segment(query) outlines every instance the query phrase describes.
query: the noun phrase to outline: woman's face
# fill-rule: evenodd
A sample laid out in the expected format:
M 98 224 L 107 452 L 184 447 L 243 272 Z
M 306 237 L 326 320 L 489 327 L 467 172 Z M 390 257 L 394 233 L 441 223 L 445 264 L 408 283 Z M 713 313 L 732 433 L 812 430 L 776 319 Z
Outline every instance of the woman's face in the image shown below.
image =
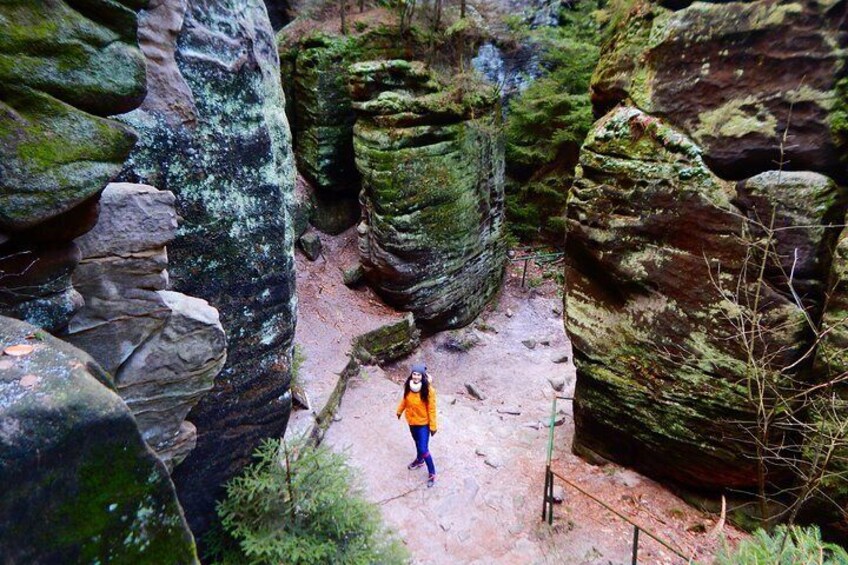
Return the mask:
M 412 372 L 411 375 L 411 382 L 417 385 L 421 383 L 423 378 L 422 374 L 418 372 Z

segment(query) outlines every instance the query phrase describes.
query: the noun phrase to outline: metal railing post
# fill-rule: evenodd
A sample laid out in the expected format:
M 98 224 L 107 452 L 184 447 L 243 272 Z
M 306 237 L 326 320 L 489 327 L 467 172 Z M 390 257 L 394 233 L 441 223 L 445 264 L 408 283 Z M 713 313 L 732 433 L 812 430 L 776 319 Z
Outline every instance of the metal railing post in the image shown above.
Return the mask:
M 543 521 L 547 518 L 549 525 L 553 522 L 553 484 L 554 476 L 551 467 L 553 446 L 554 426 L 556 411 L 557 396 L 553 395 L 551 417 L 549 423 L 549 434 L 546 458 L 545 481 L 543 501 L 543 510 L 542 517 Z
M 638 526 L 634 525 L 633 547 L 632 550 L 632 565 L 637 565 L 638 559 L 638 549 L 639 531 L 640 531 Z

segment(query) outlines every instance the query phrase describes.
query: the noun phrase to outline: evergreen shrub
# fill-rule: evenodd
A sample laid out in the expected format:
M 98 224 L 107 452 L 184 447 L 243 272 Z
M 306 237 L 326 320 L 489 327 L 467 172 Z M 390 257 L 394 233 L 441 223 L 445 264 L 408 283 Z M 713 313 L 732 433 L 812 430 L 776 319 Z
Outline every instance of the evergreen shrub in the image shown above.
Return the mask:
M 383 527 L 377 508 L 363 499 L 357 487 L 357 480 L 343 455 L 331 451 L 325 447 L 313 447 L 304 440 L 292 442 L 266 439 L 254 453 L 255 461 L 227 484 L 225 499 L 218 504 L 217 510 L 223 530 L 210 550 L 216 563 L 227 564 L 337 564 L 358 565 L 407 563 L 406 548 Z
M 814 526 L 806 527 L 778 525 L 771 534 L 762 529 L 757 530 L 750 539 L 742 541 L 734 552 L 725 546 L 716 557 L 713 565 L 758 565 L 762 564 L 779 565 L 848 565 L 848 554 L 841 546 L 823 541 L 818 528 Z

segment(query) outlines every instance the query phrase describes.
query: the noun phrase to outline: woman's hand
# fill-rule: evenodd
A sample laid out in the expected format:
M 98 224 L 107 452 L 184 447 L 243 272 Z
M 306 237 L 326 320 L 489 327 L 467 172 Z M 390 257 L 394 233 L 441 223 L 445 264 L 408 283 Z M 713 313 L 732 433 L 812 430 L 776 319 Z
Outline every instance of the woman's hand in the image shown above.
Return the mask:
M 437 430 L 432 430 L 431 428 L 430 433 L 430 435 L 433 436 L 435 436 L 437 432 Z

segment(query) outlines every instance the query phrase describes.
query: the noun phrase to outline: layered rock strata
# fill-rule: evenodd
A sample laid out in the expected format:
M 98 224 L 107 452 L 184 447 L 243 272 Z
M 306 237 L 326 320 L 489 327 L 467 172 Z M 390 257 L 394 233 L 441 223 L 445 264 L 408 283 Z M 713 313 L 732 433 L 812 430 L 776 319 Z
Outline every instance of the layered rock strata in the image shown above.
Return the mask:
M 578 374 L 575 405 L 575 450 L 610 458 L 694 489 L 756 488 L 756 396 L 765 374 L 768 389 L 811 402 L 789 420 L 787 411 L 775 411 L 769 448 L 780 445 L 779 458 L 765 461 L 769 483 L 786 494 L 805 483 L 798 471 L 814 469 L 817 445 L 838 420 L 815 416 L 819 404 L 840 406 L 841 389 L 822 385 L 840 373 L 844 292 L 842 243 L 834 257 L 835 241 L 843 225 L 846 203 L 846 55 L 848 2 L 826 2 L 636 2 L 622 14 L 591 81 L 597 122 L 581 153 L 579 172 L 569 203 L 569 265 L 566 287 L 566 327 L 574 343 Z M 828 483 L 822 499 L 845 500 L 844 480 Z M 800 430 L 820 430 L 799 446 Z
M 203 300 L 167 290 L 168 281 L 166 244 L 176 236 L 177 223 L 173 194 L 142 185 L 112 183 L 102 192 L 100 219 L 92 230 L 77 240 L 83 258 L 73 275 L 73 285 L 85 298 L 85 306 L 71 319 L 66 339 L 90 354 L 114 377 L 117 391 L 133 412 L 143 437 L 170 469 L 180 463 L 196 444 L 195 426 L 185 420 L 187 413 L 213 385 L 215 376 L 223 366 L 226 356 L 226 341 L 217 311 Z
M 283 435 L 291 406 L 288 390 L 295 307 L 292 234 L 288 208 L 294 182 L 294 165 L 274 35 L 262 0 L 238 0 L 226 3 L 209 0 L 162 0 L 140 15 L 139 38 L 151 73 L 164 79 L 151 85 L 150 93 L 140 109 L 121 118 L 139 131 L 139 141 L 122 176 L 127 180 L 147 183 L 175 193 L 177 212 L 183 219 L 175 240 L 169 246 L 171 282 L 174 290 L 204 299 L 218 308 L 228 341 L 228 359 L 212 390 L 187 417 L 197 428 L 197 447 L 172 476 L 194 532 L 201 535 L 214 517 L 214 502 L 223 495 L 223 484 L 247 463 L 254 448 L 263 438 Z M 183 22 L 160 34 L 156 18 Z
M 110 378 L 89 355 L 23 322 L 3 317 L 0 321 L 0 342 L 5 346 L 22 345 L 32 347 L 31 352 L 18 356 L 0 355 L 0 479 L 5 487 L 0 502 L 0 553 L 8 563 L 198 563 L 193 537 L 185 521 L 166 468 L 142 440 L 132 414 L 113 389 Z
M 351 67 L 350 89 L 358 119 L 353 131 L 356 162 L 364 183 L 360 198 L 364 215 L 359 227 L 359 246 L 366 279 L 386 301 L 396 307 L 413 312 L 417 322 L 433 330 L 461 326 L 473 320 L 500 285 L 504 270 L 505 254 L 503 210 L 504 206 L 504 158 L 496 96 L 487 90 L 452 88 L 439 85 L 421 63 L 396 60 L 358 63 Z
M 73 2 L 37 0 L 5 2 L 0 11 L 0 207 L 0 311 L 52 330 L 60 329 L 82 302 L 70 285 L 70 274 L 80 257 L 72 239 L 90 229 L 97 215 L 97 194 L 119 172 L 136 139 L 132 129 L 106 117 L 131 110 L 140 104 L 145 92 L 145 64 L 136 42 L 136 11 L 144 2 L 129 0 L 110 2 Z
M 848 43 L 848 2 L 842 0 L 823 2 L 757 1 L 751 2 L 670 2 L 676 11 L 652 3 L 636 2 L 620 25 L 615 39 L 607 43 L 592 82 L 592 95 L 596 108 L 604 112 L 627 97 L 641 110 L 664 119 L 690 137 L 703 148 L 705 162 L 724 178 L 741 179 L 773 168 L 782 158 L 785 169 L 819 171 L 844 184 L 847 180 L 845 155 L 848 138 L 848 107 L 845 48 Z M 781 154 L 781 135 L 787 134 Z
M 402 40 L 382 26 L 359 34 L 336 36 L 320 32 L 312 33 L 295 40 L 284 29 L 279 36 L 279 48 L 282 66 L 282 79 L 288 102 L 287 110 L 294 134 L 294 142 L 299 171 L 308 181 L 314 192 L 315 209 L 311 221 L 319 230 L 336 235 L 356 224 L 360 218 L 358 195 L 362 185 L 354 160 L 353 139 L 353 127 L 356 117 L 347 87 L 349 79 L 349 66 L 359 61 L 370 59 L 410 58 L 416 43 L 408 38 Z
M 756 421 L 756 406 L 749 400 L 749 365 L 743 332 L 751 330 L 754 303 L 765 342 L 755 346 L 751 354 L 775 367 L 790 367 L 807 352 L 810 327 L 787 286 L 773 271 L 758 278 L 762 234 L 752 231 L 747 217 L 757 212 L 781 225 L 797 221 L 797 231 L 783 230 L 774 235 L 771 247 L 783 254 L 789 248 L 803 252 L 798 273 L 820 273 L 829 245 L 821 224 L 835 215 L 840 203 L 832 183 L 816 175 L 793 175 L 780 184 L 772 173 L 735 186 L 714 176 L 704 164 L 699 148 L 678 130 L 636 109 L 622 106 L 600 120 L 588 136 L 581 153 L 579 175 L 569 201 L 569 267 L 567 273 L 566 328 L 573 342 L 578 374 L 575 396 L 575 450 L 633 465 L 653 475 L 696 488 L 752 487 L 757 484 L 754 450 L 749 434 Z M 810 196 L 803 203 L 796 201 L 802 187 Z

